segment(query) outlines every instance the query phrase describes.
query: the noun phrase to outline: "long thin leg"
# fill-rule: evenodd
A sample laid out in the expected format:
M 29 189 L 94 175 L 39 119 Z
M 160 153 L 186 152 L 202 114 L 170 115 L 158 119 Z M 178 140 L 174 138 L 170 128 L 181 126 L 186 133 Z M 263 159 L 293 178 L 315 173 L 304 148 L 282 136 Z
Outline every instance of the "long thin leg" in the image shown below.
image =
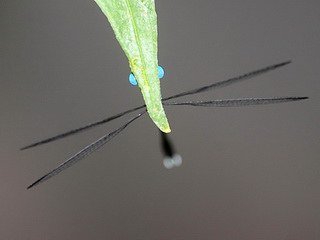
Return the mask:
M 219 100 L 203 101 L 199 101 L 177 102 L 168 102 L 164 104 L 167 105 L 175 106 L 179 105 L 184 105 L 202 107 L 234 107 L 245 106 L 254 105 L 273 104 L 282 103 L 296 101 L 307 99 L 309 98 L 307 97 L 276 97 L 274 98 L 251 98 L 229 99 Z
M 23 150 L 28 149 L 33 147 L 51 142 L 65 137 L 70 136 L 88 129 L 98 126 L 116 119 L 121 117 L 132 112 L 140 109 L 146 106 L 144 105 L 145 106 L 141 106 L 122 112 L 102 120 L 94 122 L 79 128 L 71 130 L 47 139 L 31 144 L 20 149 L 21 150 Z
M 114 131 L 106 135 L 95 141 L 74 155 L 42 177 L 30 185 L 29 184 L 28 189 L 37 185 L 47 180 L 73 165 L 78 162 L 85 157 L 89 155 L 101 147 L 112 139 L 125 129 L 128 125 L 143 115 L 146 111 L 145 109 L 143 112 L 142 112 Z
M 200 93 L 211 90 L 228 86 L 235 83 L 249 79 L 276 69 L 284 66 L 290 63 L 291 63 L 291 61 L 288 61 L 273 65 L 254 71 L 245 74 L 232 78 L 218 82 L 202 87 L 198 88 L 188 91 L 183 92 L 179 94 L 174 95 L 170 97 L 164 98 L 163 101 L 185 96 Z

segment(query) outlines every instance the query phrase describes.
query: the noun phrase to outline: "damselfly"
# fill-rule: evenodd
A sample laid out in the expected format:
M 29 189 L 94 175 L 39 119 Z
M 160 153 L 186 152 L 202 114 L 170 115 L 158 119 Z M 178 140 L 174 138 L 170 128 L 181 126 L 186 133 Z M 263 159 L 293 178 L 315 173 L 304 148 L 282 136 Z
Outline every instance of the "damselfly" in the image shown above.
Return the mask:
M 201 107 L 233 107 L 254 105 L 271 104 L 290 102 L 306 99 L 309 97 L 283 97 L 261 98 L 250 98 L 228 99 L 219 100 L 201 101 L 171 102 L 170 100 L 185 96 L 192 95 L 219 88 L 228 86 L 257 76 L 286 65 L 290 63 L 290 60 L 241 75 L 236 77 L 221 81 L 205 86 L 187 91 L 168 97 L 162 99 L 162 104 L 165 106 L 174 106 L 183 105 Z M 76 163 L 101 147 L 125 129 L 129 125 L 146 113 L 146 105 L 142 105 L 125 111 L 99 121 L 94 122 L 79 128 L 71 130 L 55 136 L 32 144 L 24 147 L 21 150 L 27 149 L 54 141 L 89 129 L 102 124 L 106 123 L 130 113 L 142 109 L 140 113 L 115 130 L 102 137 L 90 144 L 74 155 L 27 187 L 29 188 L 33 187 L 44 181 L 45 181 Z M 169 161 L 166 157 L 164 164 L 169 168 L 176 165 L 176 166 L 181 164 L 181 160 L 178 155 L 175 160 L 172 160 L 176 154 L 173 149 L 172 145 L 167 138 L 166 134 L 162 132 L 163 150 L 165 155 L 169 157 Z

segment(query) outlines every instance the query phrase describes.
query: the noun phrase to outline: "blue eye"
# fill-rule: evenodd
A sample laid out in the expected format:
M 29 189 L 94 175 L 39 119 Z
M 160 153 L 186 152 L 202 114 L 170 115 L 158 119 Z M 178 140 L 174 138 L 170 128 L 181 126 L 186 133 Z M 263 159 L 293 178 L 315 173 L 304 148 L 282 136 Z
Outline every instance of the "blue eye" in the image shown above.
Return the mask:
M 137 85 L 138 84 L 136 79 L 133 73 L 130 73 L 129 78 L 129 82 L 133 85 Z
M 133 73 L 130 73 L 129 78 L 128 78 L 130 83 L 133 85 L 138 85 L 137 81 Z M 158 76 L 160 79 L 164 77 L 164 73 L 165 73 L 163 68 L 160 66 L 158 66 Z
M 165 73 L 163 68 L 160 66 L 158 66 L 158 76 L 160 79 L 164 77 L 164 73 Z

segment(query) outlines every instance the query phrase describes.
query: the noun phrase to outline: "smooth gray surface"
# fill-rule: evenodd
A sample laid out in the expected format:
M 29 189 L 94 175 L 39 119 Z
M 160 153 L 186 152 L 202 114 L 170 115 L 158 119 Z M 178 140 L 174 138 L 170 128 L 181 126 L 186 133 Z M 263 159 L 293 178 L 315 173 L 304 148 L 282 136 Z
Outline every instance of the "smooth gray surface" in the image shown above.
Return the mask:
M 34 149 L 19 151 L 22 146 L 119 112 L 143 103 L 139 90 L 128 83 L 129 66 L 115 38 L 108 22 L 93 1 L 75 0 L 0 1 L 0 103 L 1 115 L 0 154 L 1 158 L 0 173 L 0 239 L 56 239 L 157 239 L 161 240 L 262 239 L 320 240 L 320 167 L 319 150 L 320 30 L 320 1 L 215 1 L 209 0 L 157 1 L 159 28 L 159 62 L 167 71 L 162 83 L 162 93 L 166 96 L 231 77 L 275 63 L 287 60 L 294 60 L 289 66 L 247 82 L 188 98 L 188 100 L 204 100 L 241 97 L 310 96 L 310 100 L 276 105 L 236 108 L 213 108 L 167 107 L 167 112 L 173 131 L 171 136 L 184 161 L 181 167 L 170 170 L 163 168 L 158 132 L 147 116 L 134 123 L 109 144 L 72 168 L 31 190 L 26 190 L 27 185 L 94 140 L 125 122 L 129 117 L 116 121 L 92 131 Z

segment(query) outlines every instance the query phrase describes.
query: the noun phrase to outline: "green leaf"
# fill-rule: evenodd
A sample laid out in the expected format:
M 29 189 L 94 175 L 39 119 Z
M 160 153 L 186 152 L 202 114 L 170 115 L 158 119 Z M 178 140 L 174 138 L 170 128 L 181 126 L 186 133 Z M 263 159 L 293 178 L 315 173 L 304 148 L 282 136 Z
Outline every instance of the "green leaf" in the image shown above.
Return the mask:
M 154 0 L 95 0 L 103 12 L 107 17 L 113 29 L 117 39 L 126 55 L 128 59 L 131 70 L 134 74 L 140 88 L 150 117 L 161 131 L 166 132 L 171 132 L 162 104 L 161 99 L 160 81 L 158 77 L 157 43 L 157 18 Z

